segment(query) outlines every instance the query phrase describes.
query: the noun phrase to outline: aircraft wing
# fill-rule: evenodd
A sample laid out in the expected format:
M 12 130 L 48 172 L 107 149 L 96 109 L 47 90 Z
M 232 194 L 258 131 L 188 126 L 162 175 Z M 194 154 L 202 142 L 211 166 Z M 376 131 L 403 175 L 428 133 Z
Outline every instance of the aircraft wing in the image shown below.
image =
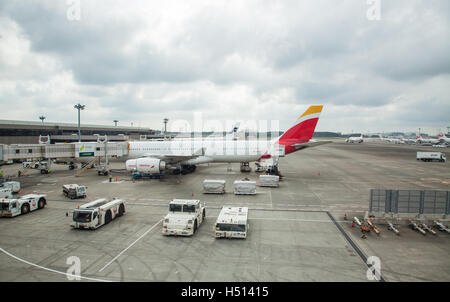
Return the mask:
M 321 141 L 311 140 L 306 143 L 299 143 L 291 145 L 290 146 L 295 148 L 298 149 L 302 149 L 307 148 L 314 147 L 330 143 L 332 143 L 332 141 Z
M 173 153 L 161 154 L 156 155 L 154 154 L 145 154 L 144 157 L 150 157 L 160 159 L 172 164 L 187 160 L 196 158 L 200 156 L 204 156 L 206 149 L 207 148 L 201 148 L 190 154 L 188 153 L 177 154 Z

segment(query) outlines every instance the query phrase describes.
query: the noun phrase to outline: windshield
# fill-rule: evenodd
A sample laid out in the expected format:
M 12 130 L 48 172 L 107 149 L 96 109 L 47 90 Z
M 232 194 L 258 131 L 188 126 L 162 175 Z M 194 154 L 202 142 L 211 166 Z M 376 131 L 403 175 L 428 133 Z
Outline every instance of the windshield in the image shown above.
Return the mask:
M 216 230 L 221 231 L 228 231 L 241 232 L 245 232 L 246 230 L 246 225 L 244 224 L 225 224 L 221 223 L 223 224 L 216 224 Z
M 170 204 L 169 207 L 169 211 L 174 212 L 181 212 L 182 210 L 182 205 L 176 204 Z
M 8 210 L 9 208 L 9 203 L 2 202 L 1 204 L 0 202 L 0 209 L 4 210 Z
M 91 216 L 92 212 L 88 211 L 75 211 L 73 214 L 73 220 L 77 222 L 90 222 L 91 220 Z
M 183 212 L 195 212 L 195 205 L 183 205 Z

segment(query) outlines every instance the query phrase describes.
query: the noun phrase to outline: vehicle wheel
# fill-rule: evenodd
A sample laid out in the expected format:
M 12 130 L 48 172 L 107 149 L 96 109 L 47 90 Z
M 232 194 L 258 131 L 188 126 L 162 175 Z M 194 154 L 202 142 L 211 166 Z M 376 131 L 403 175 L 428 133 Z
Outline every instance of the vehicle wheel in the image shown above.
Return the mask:
M 29 213 L 29 211 L 30 209 L 28 204 L 24 204 L 21 209 L 21 214 L 23 215 Z
M 119 217 L 122 216 L 125 211 L 125 208 L 123 204 L 120 204 L 119 209 L 118 217 L 119 215 Z
M 194 233 L 196 233 L 197 229 L 197 220 L 195 220 L 194 225 Z
M 38 204 L 38 208 L 41 209 L 45 207 L 45 200 L 46 199 L 43 198 L 39 199 Z
M 105 176 L 107 176 L 108 175 L 108 171 L 106 171 L 102 174 Z
M 109 223 L 110 221 L 111 223 L 112 217 L 111 212 L 109 209 L 106 213 L 105 218 L 105 225 Z

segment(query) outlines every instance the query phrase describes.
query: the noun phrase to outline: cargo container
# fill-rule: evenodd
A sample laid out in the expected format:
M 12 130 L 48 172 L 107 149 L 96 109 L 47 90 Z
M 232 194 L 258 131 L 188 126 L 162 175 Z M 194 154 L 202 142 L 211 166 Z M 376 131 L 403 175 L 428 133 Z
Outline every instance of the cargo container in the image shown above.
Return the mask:
M 204 193 L 220 194 L 224 194 L 225 193 L 225 189 L 226 181 L 224 180 L 204 180 L 203 183 L 203 189 Z
M 234 182 L 234 194 L 239 195 L 255 195 L 256 193 L 256 182 L 254 181 L 241 180 L 241 181 L 238 180 Z

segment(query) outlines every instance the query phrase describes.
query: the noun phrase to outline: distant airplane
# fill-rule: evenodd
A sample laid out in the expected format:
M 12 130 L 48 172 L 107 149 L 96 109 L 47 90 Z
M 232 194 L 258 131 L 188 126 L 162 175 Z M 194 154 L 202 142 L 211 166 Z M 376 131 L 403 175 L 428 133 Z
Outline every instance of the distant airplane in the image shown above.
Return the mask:
M 362 143 L 364 141 L 363 138 L 363 134 L 361 133 L 360 137 L 350 137 L 346 139 L 346 142 L 349 143 Z
M 450 144 L 450 138 L 447 138 L 445 134 L 441 133 L 439 135 L 439 140 L 441 144 Z
M 440 139 L 428 138 L 422 138 L 422 136 L 420 136 L 417 138 L 417 142 L 420 144 L 426 144 L 424 143 L 431 144 L 436 144 L 440 143 Z
M 386 141 L 397 144 L 405 144 L 406 142 L 404 138 L 402 137 L 397 138 L 391 137 L 385 138 L 380 135 L 379 134 L 379 138 L 384 141 Z
M 299 118 L 294 126 L 289 129 L 279 137 L 272 140 L 214 140 L 210 139 L 198 141 L 190 139 L 166 141 L 130 141 L 128 146 L 129 150 L 128 160 L 126 162 L 126 170 L 147 174 L 160 173 L 165 170 L 172 169 L 174 174 L 187 174 L 195 171 L 197 164 L 210 163 L 230 163 L 234 162 L 247 163 L 269 158 L 278 157 L 280 151 L 286 155 L 300 150 L 325 144 L 331 141 L 317 141 L 311 139 L 313 135 L 323 107 L 321 104 L 317 106 L 310 106 Z
M 240 124 L 239 122 L 232 126 L 231 132 L 227 132 L 225 136 L 216 136 L 212 135 L 204 137 L 190 137 L 176 136 L 172 139 L 177 140 L 185 140 L 189 139 L 200 140 L 207 140 L 211 139 L 216 140 L 224 140 L 222 139 L 229 140 L 237 140 L 238 138 L 238 131 Z

